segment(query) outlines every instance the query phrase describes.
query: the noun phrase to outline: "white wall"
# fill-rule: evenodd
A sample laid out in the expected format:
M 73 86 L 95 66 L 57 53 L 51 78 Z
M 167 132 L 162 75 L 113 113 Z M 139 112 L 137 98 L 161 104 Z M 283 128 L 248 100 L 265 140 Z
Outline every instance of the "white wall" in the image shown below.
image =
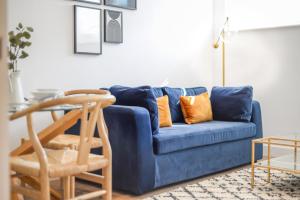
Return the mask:
M 222 61 L 222 53 L 221 48 L 217 49 L 213 48 L 213 44 L 217 39 L 221 32 L 225 21 L 226 19 L 226 5 L 225 0 L 213 0 L 214 17 L 213 20 L 213 37 L 214 39 L 212 45 L 211 43 L 211 48 L 213 52 L 213 63 L 212 67 L 213 77 L 213 85 L 216 85 L 221 86 L 222 82 L 222 73 L 221 69 Z
M 189 0 L 184 3 L 178 0 L 138 0 L 138 11 L 123 10 L 124 16 L 124 43 L 120 45 L 103 44 L 103 55 L 97 56 L 73 55 L 73 1 L 49 0 L 9 0 L 9 26 L 11 30 L 20 21 L 35 28 L 33 36 L 33 45 L 29 50 L 30 58 L 20 63 L 24 87 L 27 96 L 31 90 L 38 88 L 59 88 L 63 89 L 80 88 L 95 88 L 109 86 L 113 84 L 138 85 L 148 84 L 157 86 L 168 80 L 169 84 L 173 86 L 220 85 L 221 71 L 219 50 L 212 49 L 212 38 L 219 30 L 219 24 L 223 24 L 225 6 L 223 0 L 209 1 Z M 297 92 L 297 87 L 300 82 L 298 78 L 300 61 L 298 50 L 300 27 L 287 28 L 283 28 L 249 31 L 242 31 L 235 35 L 227 46 L 227 85 L 244 85 L 249 84 L 254 86 L 255 98 L 261 102 L 263 113 L 265 135 L 282 134 L 293 132 L 299 132 L 300 96 Z M 11 124 L 11 147 L 15 147 L 19 142 L 20 137 L 26 135 L 24 120 L 19 120 Z M 37 119 L 40 125 L 45 123 L 49 119 L 43 116 L 41 121 Z M 218 16 L 213 19 L 213 9 Z
M 212 37 L 213 4 L 212 0 L 188 0 L 184 1 L 178 0 L 138 0 L 138 9 L 135 11 L 123 10 L 124 32 L 124 43 L 119 45 L 103 44 L 103 55 L 99 56 L 73 55 L 73 1 L 53 0 L 9 0 L 9 28 L 13 29 L 19 22 L 35 27 L 35 31 L 32 39 L 33 45 L 29 50 L 30 58 L 21 62 L 22 76 L 25 92 L 27 96 L 31 90 L 38 88 L 59 88 L 63 89 L 80 88 L 96 88 L 120 84 L 135 86 L 148 84 L 158 86 L 166 82 L 173 86 L 193 86 L 202 85 L 210 87 L 212 83 Z M 14 147 L 19 143 L 19 139 L 24 133 L 25 121 L 19 121 L 12 124 L 11 146 Z
M 298 0 L 241 0 L 226 0 L 226 6 L 227 10 L 226 12 L 230 19 L 230 27 L 234 30 L 254 29 L 278 27 L 296 25 L 300 25 L 300 11 L 299 13 L 300 1 Z
M 242 31 L 235 35 L 227 46 L 227 79 L 229 85 L 253 85 L 254 88 L 255 98 L 261 102 L 265 135 L 282 135 L 295 132 L 300 134 L 300 95 L 299 91 L 300 81 L 299 77 L 300 71 L 300 58 L 299 54 L 300 34 L 300 26 L 295 27 L 289 27 L 248 31 Z
M 300 82 L 299 76 L 300 72 L 300 58 L 299 54 L 300 34 L 300 26 L 269 28 L 267 23 L 263 29 L 248 30 L 240 31 L 234 35 L 226 45 L 226 86 L 252 85 L 254 88 L 254 98 L 260 101 L 262 109 L 264 135 L 282 135 L 290 133 L 300 133 L 300 94 L 298 93 Z M 216 31 L 218 31 L 226 16 L 230 15 L 230 11 L 237 10 L 247 4 L 251 4 L 250 10 L 246 12 L 254 14 L 264 6 L 260 1 L 245 1 L 244 4 L 236 0 L 227 0 L 214 0 L 215 15 L 214 26 Z M 221 51 L 219 47 L 214 53 L 213 71 L 214 77 L 213 82 L 217 85 L 221 83 Z M 287 7 L 296 7 L 300 3 L 293 0 L 289 0 L 289 3 L 295 2 L 292 4 L 282 6 L 282 14 L 291 13 Z M 278 4 L 284 1 L 276 0 L 274 3 L 275 8 L 265 9 L 265 16 L 274 15 L 274 10 L 278 9 Z M 281 27 L 281 21 L 276 18 L 282 15 L 277 15 L 270 27 L 276 24 Z M 298 12 L 297 16 L 290 16 L 290 21 L 300 20 L 300 16 Z M 250 27 L 251 22 L 244 20 L 244 27 Z M 229 22 L 236 20 L 240 22 L 242 18 L 236 19 L 231 18 Z M 232 15 L 231 17 L 240 17 Z M 269 20 L 264 18 L 265 22 Z M 259 28 L 257 26 L 252 28 Z
M 9 177 L 8 156 L 8 144 L 9 138 L 8 129 L 7 124 L 8 126 L 7 117 L 7 98 L 8 94 L 7 87 L 7 83 L 5 75 L 7 74 L 6 57 L 6 42 L 5 44 L 6 36 L 6 0 L 1 0 L 0 3 L 0 41 L 2 38 L 2 45 L 0 47 L 0 54 L 1 52 L 0 61 L 0 96 L 1 94 L 0 103 L 0 159 L 0 197 L 1 200 L 9 200 Z

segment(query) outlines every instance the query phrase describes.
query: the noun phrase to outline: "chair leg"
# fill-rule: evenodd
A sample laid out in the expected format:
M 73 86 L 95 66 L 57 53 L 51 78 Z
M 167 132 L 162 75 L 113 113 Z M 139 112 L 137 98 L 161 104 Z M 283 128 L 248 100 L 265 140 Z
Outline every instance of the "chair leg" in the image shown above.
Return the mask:
M 63 186 L 64 196 L 63 194 L 64 200 L 67 200 L 71 198 L 70 191 L 70 181 L 71 183 L 70 179 L 71 181 L 70 177 L 63 177 Z
M 48 175 L 42 174 L 40 178 L 41 192 L 41 199 L 46 200 L 50 200 L 50 181 Z
M 19 195 L 16 193 L 11 193 L 11 200 L 23 200 L 24 199 L 23 196 Z
M 64 196 L 64 183 L 63 178 L 60 178 L 60 187 L 61 191 L 60 189 L 61 198 L 65 197 Z
M 111 162 L 107 167 L 103 168 L 102 172 L 104 177 L 104 181 L 102 187 L 105 191 L 106 189 L 106 193 L 103 197 L 103 200 L 112 200 L 112 169 Z
M 70 196 L 71 198 L 75 198 L 75 182 L 76 184 L 75 180 L 75 176 L 71 176 L 73 177 L 70 177 Z
M 24 198 L 22 194 L 14 193 L 16 192 L 11 192 L 11 200 L 24 200 Z M 16 178 L 11 178 L 11 187 L 14 185 L 18 185 L 20 182 L 20 180 Z

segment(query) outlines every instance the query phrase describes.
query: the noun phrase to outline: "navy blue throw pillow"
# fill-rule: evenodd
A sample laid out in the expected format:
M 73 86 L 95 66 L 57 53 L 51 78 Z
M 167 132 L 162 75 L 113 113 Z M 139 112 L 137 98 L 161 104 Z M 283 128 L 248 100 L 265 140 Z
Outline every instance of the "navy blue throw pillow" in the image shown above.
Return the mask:
M 214 120 L 232 121 L 250 122 L 252 113 L 252 108 L 253 88 L 250 86 L 246 86 L 244 87 L 213 87 L 211 94 L 211 100 Z
M 201 94 L 207 92 L 207 89 L 204 87 L 194 87 L 192 88 L 185 88 L 186 92 L 186 96 L 196 96 Z
M 152 132 L 153 134 L 157 134 L 159 130 L 158 111 L 157 103 L 151 87 L 149 86 L 133 87 L 135 88 L 120 86 L 112 86 L 110 89 L 111 94 L 115 96 L 116 98 L 116 105 L 138 106 L 141 107 L 145 108 L 149 111 L 151 123 Z
M 180 96 L 195 96 L 203 93 L 207 91 L 208 90 L 204 87 L 184 88 L 177 88 L 163 87 L 163 93 L 169 97 L 169 105 L 171 114 L 172 122 L 184 122 L 183 115 L 180 104 Z
M 161 97 L 164 95 L 161 87 L 153 87 L 152 89 L 153 93 L 156 98 Z

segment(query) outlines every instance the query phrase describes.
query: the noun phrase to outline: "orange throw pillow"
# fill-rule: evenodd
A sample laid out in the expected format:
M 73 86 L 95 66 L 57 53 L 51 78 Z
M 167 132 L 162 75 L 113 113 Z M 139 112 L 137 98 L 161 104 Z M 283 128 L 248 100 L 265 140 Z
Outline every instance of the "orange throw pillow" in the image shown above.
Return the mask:
M 168 96 L 162 96 L 164 97 L 159 97 L 155 100 L 157 100 L 158 109 L 159 119 L 159 123 L 160 127 L 168 127 L 172 126 L 172 122 L 170 110 L 169 105 L 169 100 Z
M 184 119 L 187 124 L 199 123 L 200 122 L 211 121 L 213 118 L 211 103 L 209 97 L 209 96 L 207 92 L 201 94 L 197 96 L 181 96 L 180 99 L 181 108 L 183 113 Z

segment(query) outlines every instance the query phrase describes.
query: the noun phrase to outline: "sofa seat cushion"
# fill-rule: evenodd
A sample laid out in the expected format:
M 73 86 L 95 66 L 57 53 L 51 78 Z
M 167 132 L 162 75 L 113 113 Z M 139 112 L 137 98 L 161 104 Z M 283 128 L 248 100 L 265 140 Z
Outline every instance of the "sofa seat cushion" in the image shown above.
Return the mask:
M 214 121 L 211 121 L 202 123 L 189 125 L 182 123 L 176 123 L 171 127 L 166 127 L 160 129 L 158 134 L 153 136 L 154 141 L 154 152 L 157 154 L 161 154 L 168 153 L 201 146 L 208 145 L 230 141 L 238 140 L 246 138 L 253 137 L 256 135 L 256 126 L 254 123 L 238 122 Z

